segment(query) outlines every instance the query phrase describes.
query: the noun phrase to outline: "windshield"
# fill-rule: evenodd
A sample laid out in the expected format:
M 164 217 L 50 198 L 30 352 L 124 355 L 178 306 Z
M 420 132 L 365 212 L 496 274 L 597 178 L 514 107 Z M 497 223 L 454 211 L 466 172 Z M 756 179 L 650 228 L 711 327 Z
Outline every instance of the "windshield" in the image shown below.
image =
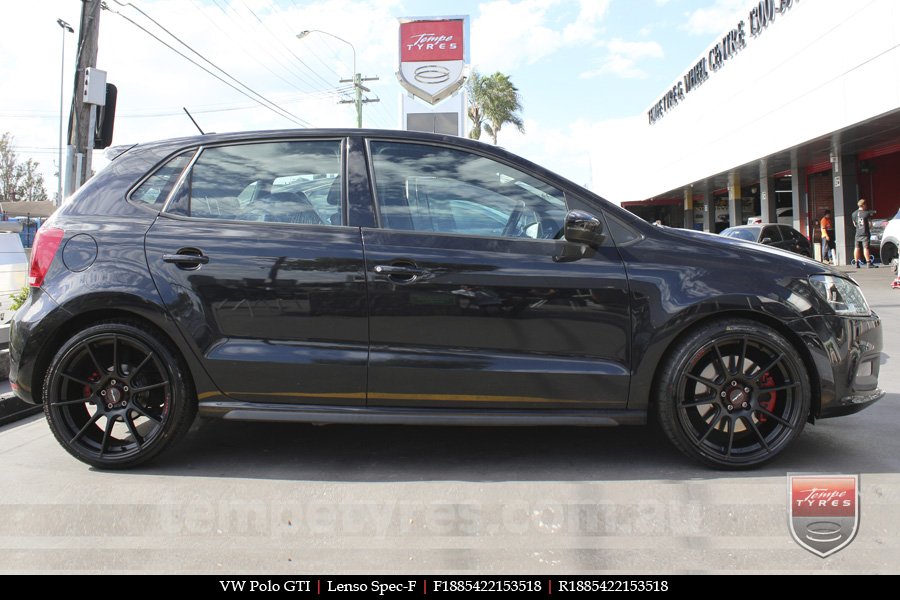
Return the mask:
M 757 227 L 739 227 L 737 228 L 730 228 L 723 231 L 721 235 L 726 237 L 755 242 L 757 241 L 760 229 Z

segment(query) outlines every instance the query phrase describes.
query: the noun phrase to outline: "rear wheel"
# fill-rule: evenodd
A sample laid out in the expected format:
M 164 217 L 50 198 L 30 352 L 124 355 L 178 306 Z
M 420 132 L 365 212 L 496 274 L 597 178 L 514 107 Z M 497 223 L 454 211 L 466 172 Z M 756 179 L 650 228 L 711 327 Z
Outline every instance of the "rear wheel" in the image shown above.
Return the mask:
M 702 326 L 682 340 L 664 363 L 655 401 L 660 424 L 671 441 L 688 456 L 719 468 L 748 468 L 762 464 L 776 457 L 800 434 L 808 417 L 810 404 L 810 384 L 804 364 L 791 344 L 773 329 L 751 321 L 734 319 L 714 322 Z
M 188 430 L 196 410 L 196 403 L 183 375 L 185 368 L 167 344 L 151 331 L 127 322 L 111 322 L 92 326 L 76 334 L 59 349 L 48 370 L 43 387 L 44 410 L 51 429 L 62 446 L 79 460 L 100 468 L 127 468 L 151 459 L 170 446 Z

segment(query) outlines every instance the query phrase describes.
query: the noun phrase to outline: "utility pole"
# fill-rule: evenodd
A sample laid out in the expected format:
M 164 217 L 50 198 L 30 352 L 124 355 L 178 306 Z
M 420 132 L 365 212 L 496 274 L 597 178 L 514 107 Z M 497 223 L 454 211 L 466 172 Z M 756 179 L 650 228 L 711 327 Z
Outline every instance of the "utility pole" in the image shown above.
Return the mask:
M 378 77 L 363 78 L 360 73 L 354 73 L 353 79 L 341 79 L 339 83 L 353 83 L 355 90 L 355 100 L 343 100 L 338 103 L 343 104 L 355 103 L 357 116 L 357 128 L 362 128 L 362 108 L 363 104 L 375 102 L 379 102 L 380 98 L 362 98 L 363 92 L 370 92 L 370 89 L 361 84 L 365 81 L 378 81 Z
M 91 119 L 94 112 L 94 107 L 83 102 L 83 95 L 85 70 L 89 67 L 96 67 L 98 46 L 101 0 L 82 0 L 82 10 L 76 59 L 76 67 L 72 109 L 70 115 L 68 133 L 69 141 L 66 176 L 66 196 L 70 195 L 91 176 L 91 155 L 93 147 L 93 139 L 89 139 L 91 135 Z
M 338 40 L 349 46 L 353 53 L 353 79 L 340 79 L 339 83 L 354 83 L 355 98 L 352 100 L 345 100 L 339 101 L 339 104 L 355 104 L 357 116 L 357 128 L 362 128 L 362 105 L 368 103 L 381 101 L 377 98 L 371 99 L 362 97 L 363 92 L 370 92 L 370 89 L 362 85 L 362 81 L 377 81 L 378 77 L 363 78 L 357 70 L 356 51 L 355 46 L 350 42 L 338 36 L 323 30 L 305 30 L 295 36 L 300 40 L 312 33 L 320 33 Z

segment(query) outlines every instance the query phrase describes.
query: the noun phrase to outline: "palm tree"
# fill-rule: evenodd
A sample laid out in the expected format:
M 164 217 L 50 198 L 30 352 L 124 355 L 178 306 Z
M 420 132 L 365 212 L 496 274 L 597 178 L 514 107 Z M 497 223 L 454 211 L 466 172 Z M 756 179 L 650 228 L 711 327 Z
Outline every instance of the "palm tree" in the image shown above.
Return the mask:
M 473 123 L 473 127 L 468 136 L 473 139 L 480 139 L 482 129 L 489 134 L 496 146 L 498 135 L 503 126 L 508 123 L 515 125 L 520 132 L 524 133 L 524 124 L 520 113 L 522 109 L 521 98 L 517 88 L 513 85 L 508 75 L 498 72 L 484 77 L 473 71 L 468 83 L 469 103 L 468 115 Z

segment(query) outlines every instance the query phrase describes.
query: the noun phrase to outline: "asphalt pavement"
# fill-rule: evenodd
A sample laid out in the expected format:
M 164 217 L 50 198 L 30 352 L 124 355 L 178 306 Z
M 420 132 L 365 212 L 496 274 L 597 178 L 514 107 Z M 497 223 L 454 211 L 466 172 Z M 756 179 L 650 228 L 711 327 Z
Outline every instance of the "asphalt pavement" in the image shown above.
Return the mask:
M 102 472 L 76 461 L 59 447 L 40 415 L 0 429 L 0 573 L 144 572 L 157 573 L 554 573 L 898 573 L 900 567 L 900 373 L 890 365 L 900 353 L 900 290 L 891 290 L 892 272 L 886 268 L 853 272 L 884 323 L 885 352 L 880 381 L 887 397 L 859 414 L 809 425 L 795 445 L 770 466 L 750 472 L 728 473 L 705 469 L 680 456 L 653 427 L 604 429 L 422 428 L 288 425 L 203 421 L 174 453 L 153 465 L 126 472 Z M 806 472 L 860 474 L 859 533 L 849 546 L 824 560 L 806 551 L 791 539 L 788 528 L 787 474 Z

